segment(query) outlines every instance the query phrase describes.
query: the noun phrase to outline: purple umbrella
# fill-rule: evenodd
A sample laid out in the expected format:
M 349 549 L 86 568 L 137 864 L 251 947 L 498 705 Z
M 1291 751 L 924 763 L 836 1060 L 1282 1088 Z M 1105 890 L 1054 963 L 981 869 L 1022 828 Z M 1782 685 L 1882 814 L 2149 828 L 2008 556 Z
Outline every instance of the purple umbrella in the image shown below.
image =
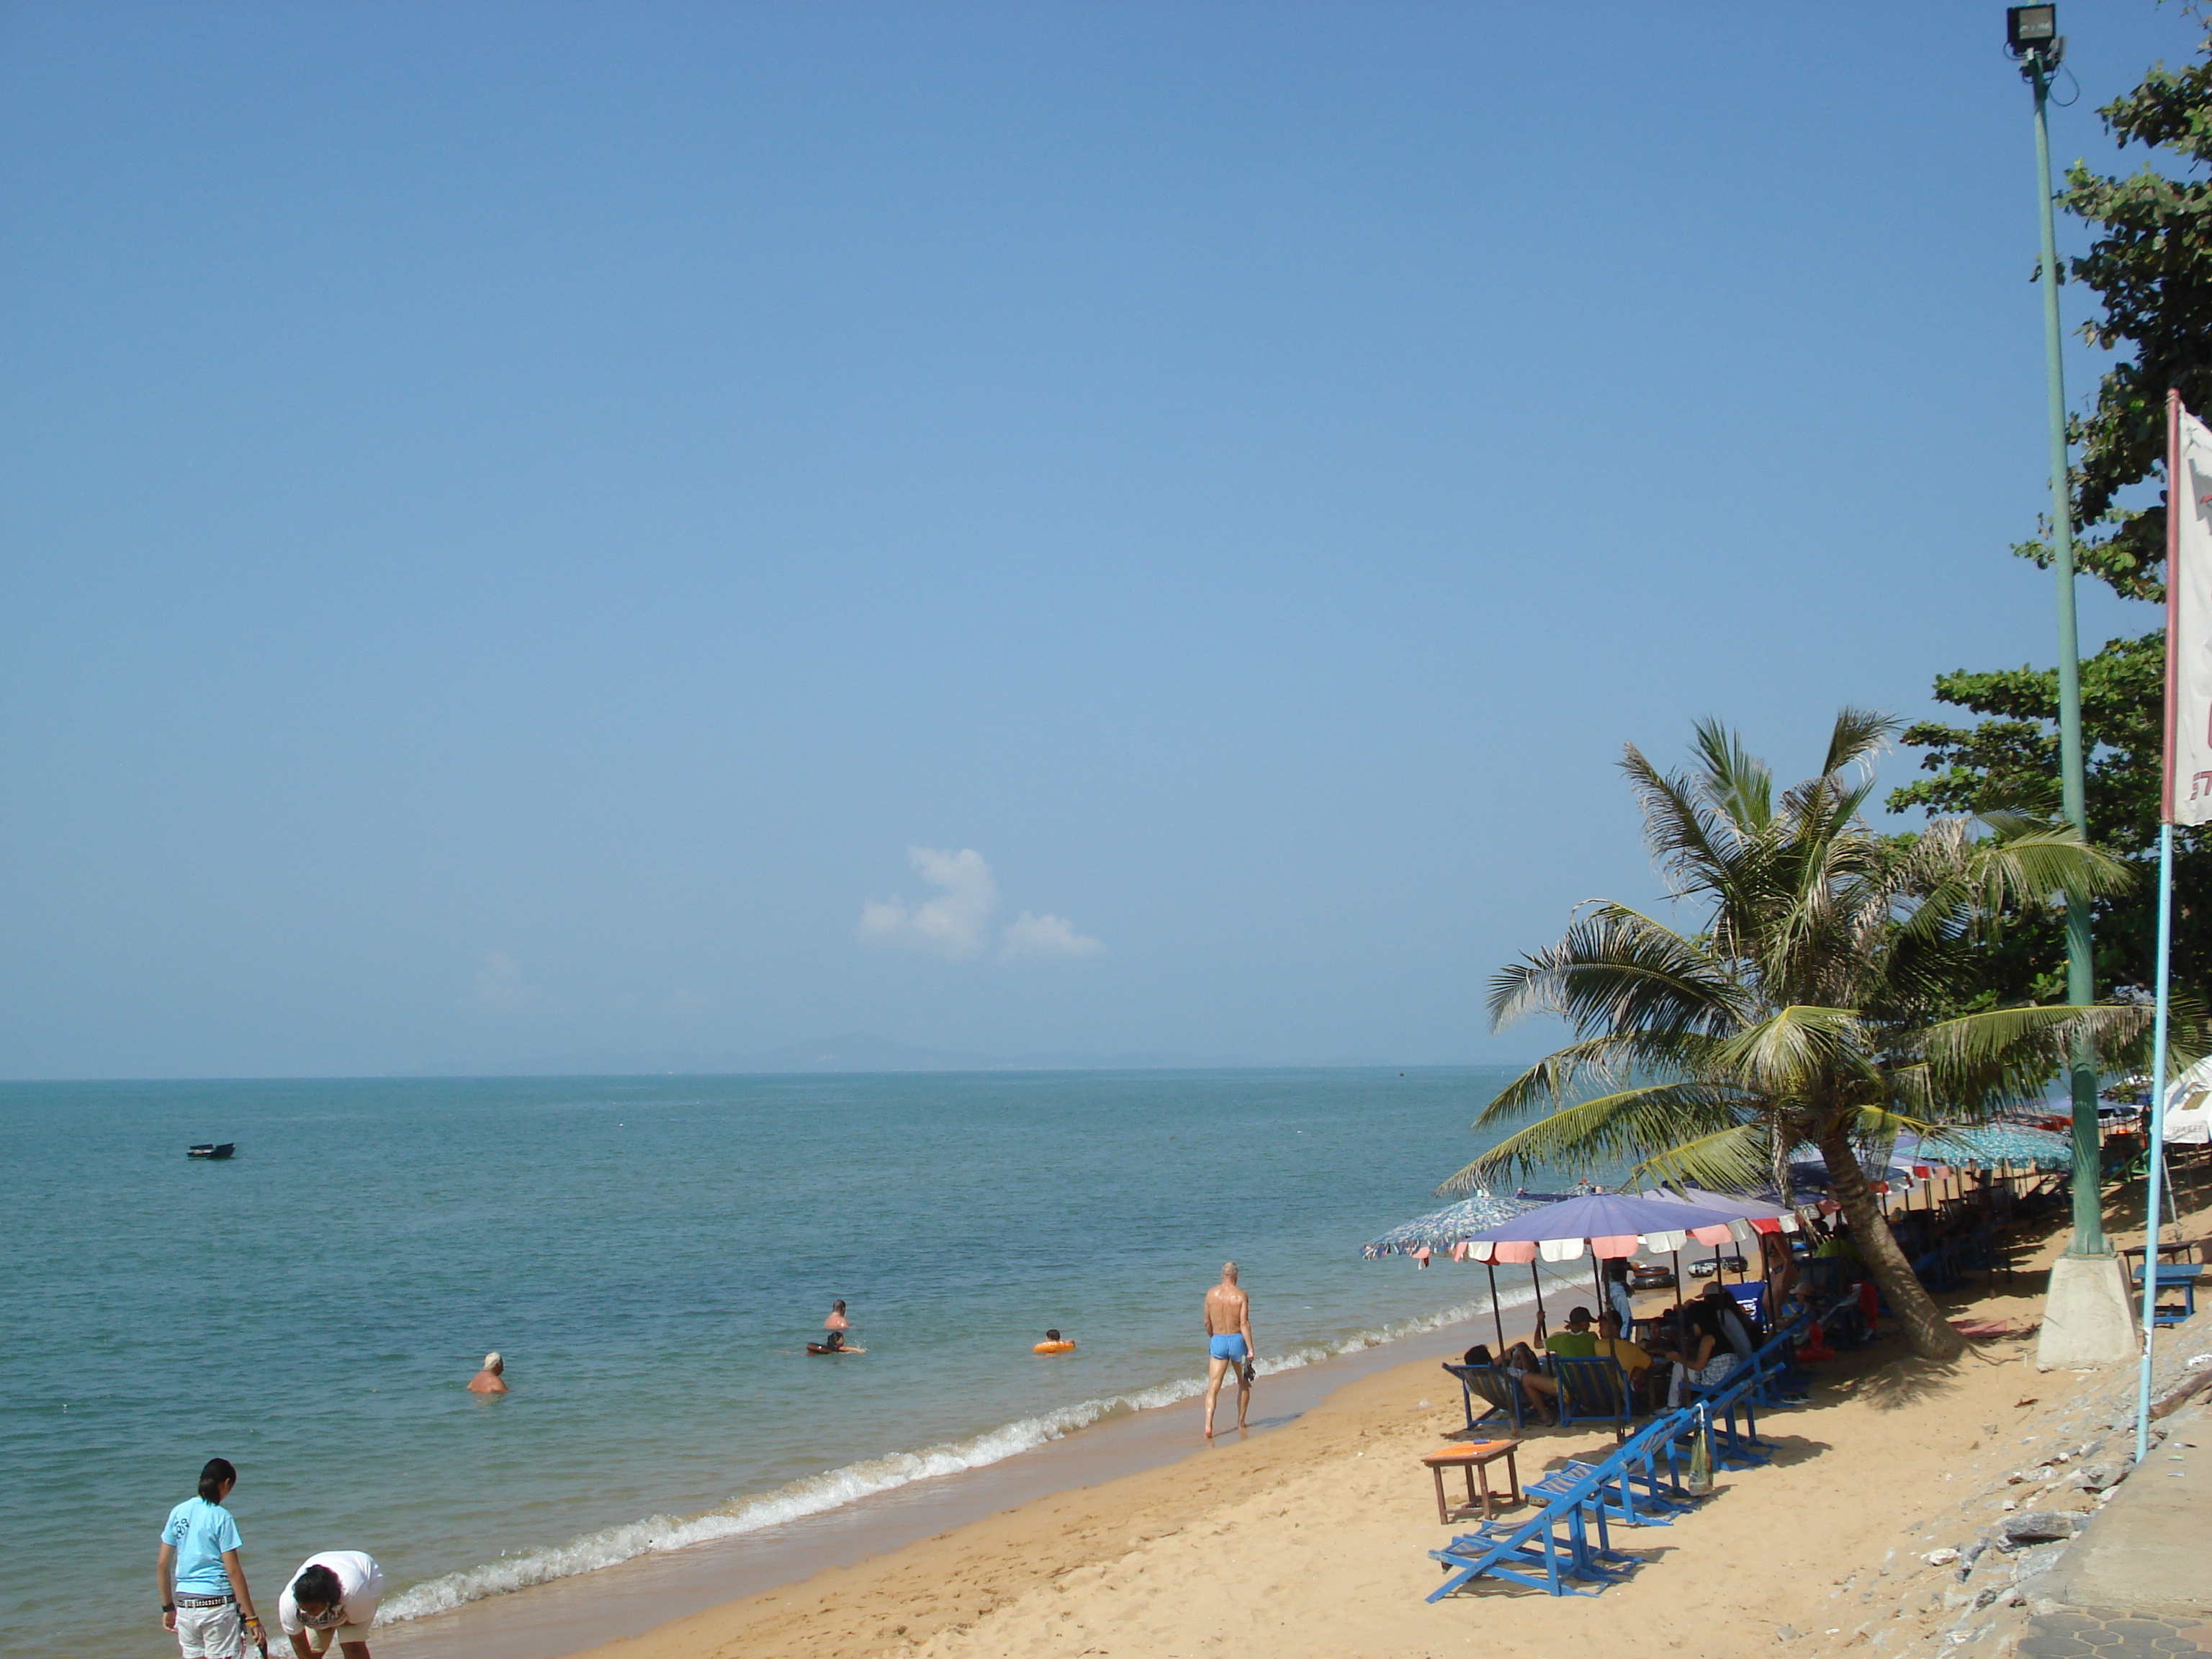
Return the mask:
M 1662 1201 L 1617 1193 L 1567 1198 L 1467 1236 L 1468 1258 L 1487 1263 L 1528 1261 L 1537 1291 L 1538 1333 L 1544 1329 L 1544 1315 L 1535 1265 L 1538 1259 L 1564 1262 L 1590 1254 L 1600 1304 L 1604 1301 L 1601 1283 L 1595 1278 L 1597 1260 L 1630 1256 L 1641 1247 L 1656 1252 L 1678 1252 L 1686 1235 L 1705 1243 L 1725 1242 L 1733 1237 L 1727 1213 L 1677 1201 Z

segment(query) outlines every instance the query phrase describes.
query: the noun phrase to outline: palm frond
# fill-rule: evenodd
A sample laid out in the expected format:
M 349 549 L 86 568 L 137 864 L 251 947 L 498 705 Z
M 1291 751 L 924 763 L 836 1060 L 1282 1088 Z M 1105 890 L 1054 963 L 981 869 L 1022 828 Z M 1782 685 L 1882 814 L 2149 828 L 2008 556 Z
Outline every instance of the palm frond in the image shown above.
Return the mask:
M 1567 1170 L 1592 1169 L 1676 1144 L 1686 1134 L 1709 1133 L 1741 1121 L 1753 1106 L 1739 1091 L 1692 1080 L 1642 1085 L 1560 1109 L 1498 1143 L 1439 1187 L 1439 1193 L 1465 1190 L 1508 1171 L 1546 1168 Z
M 1621 905 L 1607 903 L 1576 921 L 1559 944 L 1528 956 L 1494 975 L 1487 1000 L 1492 1030 L 1534 1010 L 1557 1014 L 1578 1033 L 1632 1029 L 1678 1030 L 1723 1029 L 1738 1016 L 1742 1002 L 1725 968 L 1708 950 L 1652 919 Z
M 1681 1142 L 1644 1158 L 1629 1174 L 1632 1187 L 1668 1182 L 1722 1193 L 1759 1191 L 1771 1179 L 1771 1137 L 1763 1125 L 1749 1124 L 1719 1130 Z
M 1568 1044 L 1528 1068 L 1492 1098 L 1474 1121 L 1478 1131 L 1536 1111 L 1557 1109 L 1595 1085 L 1611 1091 L 1634 1075 L 1680 1079 L 1698 1075 L 1710 1066 L 1720 1040 L 1702 1033 L 1632 1030 L 1603 1034 Z

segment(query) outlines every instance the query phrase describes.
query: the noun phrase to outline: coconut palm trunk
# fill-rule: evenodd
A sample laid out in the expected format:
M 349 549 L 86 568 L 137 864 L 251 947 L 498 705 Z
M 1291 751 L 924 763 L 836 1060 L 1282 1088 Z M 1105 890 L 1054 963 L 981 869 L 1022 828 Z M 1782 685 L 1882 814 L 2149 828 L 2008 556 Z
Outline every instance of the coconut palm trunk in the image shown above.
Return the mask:
M 1965 1340 L 1943 1316 L 1917 1278 L 1885 1218 L 1879 1200 L 1859 1163 L 1842 1119 L 1817 1143 L 1828 1171 L 1832 1193 L 1850 1225 L 1852 1238 L 1868 1273 L 1883 1293 L 1916 1355 L 1942 1360 L 1955 1358 L 1965 1351 Z

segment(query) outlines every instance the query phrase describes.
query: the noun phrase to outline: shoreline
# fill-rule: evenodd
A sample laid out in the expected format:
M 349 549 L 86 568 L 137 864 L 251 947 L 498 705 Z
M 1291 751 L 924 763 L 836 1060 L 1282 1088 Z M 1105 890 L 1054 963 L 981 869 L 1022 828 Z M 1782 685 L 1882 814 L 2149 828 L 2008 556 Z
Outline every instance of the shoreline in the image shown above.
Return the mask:
M 1219 1429 L 1212 1445 L 1201 1438 L 1202 1393 L 1114 1413 L 982 1466 L 924 1477 L 749 1531 L 659 1550 L 408 1618 L 377 1630 L 377 1649 L 409 1659 L 558 1659 L 640 1637 L 666 1625 L 893 1555 L 917 1543 L 1039 1502 L 1096 1488 L 1258 1440 L 1303 1419 L 1350 1385 L 1407 1365 L 1432 1367 L 1476 1341 L 1495 1341 L 1494 1322 L 1502 1319 L 1510 1341 L 1533 1333 L 1534 1294 L 1529 1288 L 1499 1285 L 1500 1307 L 1367 1342 L 1364 1346 L 1262 1374 L 1255 1381 L 1248 1434 Z M 1437 1373 L 1433 1397 L 1460 1412 L 1457 1384 Z M 1570 1279 L 1545 1283 L 1546 1305 L 1577 1289 Z M 1412 1344 L 1434 1344 L 1428 1359 L 1410 1358 Z M 1227 1420 L 1234 1422 L 1233 1389 L 1224 1389 Z
M 1419 1457 L 1462 1423 L 1457 1392 L 1433 1367 L 1449 1343 L 1492 1340 L 1487 1312 L 1465 1329 L 1433 1329 L 1306 1372 L 1319 1387 L 1310 1406 L 1275 1413 L 1255 1391 L 1255 1433 L 1200 1444 L 1195 1401 L 1143 1414 L 1183 1430 L 1148 1468 L 1110 1469 L 1027 1498 L 999 1486 L 973 1510 L 918 1502 L 908 1533 L 763 1588 L 702 1578 L 693 1600 L 660 1599 L 649 1627 L 609 1635 L 605 1613 L 567 1626 L 560 1650 L 614 1659 L 1017 1659 L 1046 1651 L 1175 1659 L 1263 1640 L 1287 1659 L 1394 1659 L 1504 1644 L 1538 1657 L 1585 1651 L 1593 1629 L 1581 1600 L 1493 1591 L 1426 1604 L 1437 1579 L 1426 1552 L 1447 1537 Z M 1808 1406 L 1760 1417 L 1776 1450 L 1771 1465 L 1721 1474 L 1715 1499 L 1668 1527 L 1614 1533 L 1643 1563 L 1627 1582 L 1606 1590 L 1605 1626 L 1628 1617 L 1652 1651 L 1737 1659 L 1875 1638 L 1864 1606 L 1960 1524 L 1961 1513 L 1985 1506 L 1986 1460 L 2027 1457 L 2051 1416 L 2113 1384 L 2112 1373 L 2037 1373 L 2033 1364 L 2045 1268 L 2063 1243 L 2063 1230 L 2027 1243 L 2013 1279 L 1938 1297 L 1948 1317 L 2008 1320 L 2009 1328 L 1949 1365 L 1911 1359 L 1893 1330 L 1875 1347 L 1822 1365 Z M 1520 1448 L 1521 1480 L 1611 1446 L 1610 1431 L 1533 1431 Z M 1948 1618 L 1939 1596 L 1918 1588 L 1896 1620 Z M 478 1654 L 517 1659 L 521 1650 L 480 1620 Z M 574 1581 L 579 1607 L 598 1595 L 602 1574 Z M 1009 1463 L 1047 1470 L 1048 1449 Z M 1521 1304 L 1508 1327 L 1525 1331 L 1534 1310 Z

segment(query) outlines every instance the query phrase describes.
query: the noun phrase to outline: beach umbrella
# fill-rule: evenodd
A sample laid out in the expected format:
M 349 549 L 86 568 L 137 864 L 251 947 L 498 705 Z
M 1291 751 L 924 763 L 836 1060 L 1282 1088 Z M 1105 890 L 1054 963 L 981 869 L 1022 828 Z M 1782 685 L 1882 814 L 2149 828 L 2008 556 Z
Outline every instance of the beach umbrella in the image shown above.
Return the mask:
M 1363 1254 L 1371 1260 L 1395 1253 L 1410 1254 L 1417 1249 L 1446 1250 L 1485 1230 L 1538 1206 L 1533 1200 L 1482 1193 L 1404 1223 L 1364 1246 Z
M 1395 1253 L 1410 1254 L 1419 1249 L 1450 1250 L 1475 1233 L 1537 1206 L 1532 1200 L 1502 1197 L 1480 1190 L 1472 1197 L 1404 1223 L 1364 1246 L 1362 1253 L 1370 1260 Z M 1505 1347 L 1493 1265 L 1485 1261 L 1499 1352 Z
M 1996 1122 L 1948 1127 L 1929 1136 L 1899 1135 L 1893 1156 L 1915 1166 L 1963 1168 L 1987 1170 L 2008 1164 L 2050 1170 L 2071 1169 L 2073 1152 L 2070 1138 L 2021 1124 Z
M 1678 1190 L 1647 1189 L 1638 1195 L 1662 1202 L 1673 1202 L 1730 1215 L 1732 1237 L 1741 1244 L 1754 1243 L 1759 1234 L 1785 1234 L 1801 1231 L 1802 1224 L 1794 1209 L 1762 1197 L 1723 1194 L 1685 1185 Z M 1716 1279 L 1719 1274 L 1719 1245 L 1715 1244 Z M 1739 1283 L 1745 1275 L 1739 1271 Z
M 1597 1194 L 1560 1200 L 1485 1229 L 1465 1240 L 1468 1257 L 1488 1263 L 1528 1263 L 1536 1292 L 1539 1334 L 1545 1324 L 1537 1261 L 1565 1262 L 1589 1255 L 1595 1277 L 1598 1261 L 1631 1256 L 1640 1249 L 1656 1254 L 1678 1252 L 1689 1237 L 1708 1243 L 1731 1239 L 1730 1216 L 1684 1203 L 1616 1194 Z

